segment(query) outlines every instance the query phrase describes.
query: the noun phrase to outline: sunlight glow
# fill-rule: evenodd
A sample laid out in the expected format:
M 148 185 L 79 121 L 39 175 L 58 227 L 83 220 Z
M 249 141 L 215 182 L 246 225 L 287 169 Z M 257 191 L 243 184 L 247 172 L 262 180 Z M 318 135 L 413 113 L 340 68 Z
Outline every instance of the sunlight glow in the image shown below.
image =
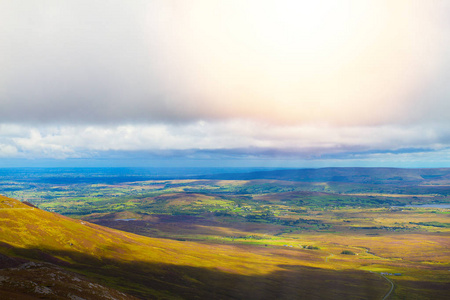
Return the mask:
M 401 121 L 404 116 L 393 116 L 393 112 L 398 112 L 409 96 L 421 87 L 420 81 L 431 71 L 435 71 L 434 57 L 439 57 L 439 48 L 431 35 L 433 23 L 420 7 L 414 7 L 403 1 L 331 1 L 327 0 L 311 1 L 267 1 L 193 1 L 186 5 L 174 0 L 158 18 L 160 23 L 166 26 L 160 41 L 167 59 L 159 60 L 161 70 L 172 70 L 165 73 L 164 86 L 170 92 L 177 86 L 176 96 L 185 101 L 196 100 L 198 113 L 214 117 L 263 119 L 271 122 L 349 124 L 382 122 L 387 118 L 395 118 Z M 417 34 L 431 40 L 417 45 Z

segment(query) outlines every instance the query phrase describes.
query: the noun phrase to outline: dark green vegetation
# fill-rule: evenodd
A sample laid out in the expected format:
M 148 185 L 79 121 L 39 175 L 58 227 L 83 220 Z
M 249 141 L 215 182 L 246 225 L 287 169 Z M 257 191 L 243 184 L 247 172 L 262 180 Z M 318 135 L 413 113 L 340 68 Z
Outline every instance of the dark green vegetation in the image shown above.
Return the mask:
M 98 170 L 89 174 L 48 172 L 41 176 L 37 173 L 4 174 L 0 183 L 0 194 L 32 203 L 42 209 L 57 212 L 80 220 L 63 228 L 75 226 L 73 231 L 65 231 L 61 244 L 54 244 L 49 237 L 48 244 L 22 236 L 23 244 L 12 245 L 13 237 L 0 239 L 10 245 L 5 248 L 9 254 L 40 260 L 45 257 L 76 272 L 80 272 L 110 287 L 144 298 L 260 299 L 265 298 L 351 299 L 366 298 L 381 299 L 390 284 L 380 276 L 369 272 L 402 273 L 401 277 L 389 278 L 396 284 L 391 299 L 445 299 L 450 279 L 448 271 L 450 259 L 448 208 L 450 201 L 450 169 L 401 169 L 331 168 L 314 170 L 289 170 L 236 174 L 184 175 L 174 179 L 152 177 L 138 172 L 122 174 L 109 170 L 105 174 Z M 17 233 L 30 231 L 34 234 L 58 234 L 60 219 L 43 222 L 46 230 L 12 222 L 12 228 L 18 224 Z M 141 235 L 137 236 L 93 225 L 89 222 Z M 89 238 L 89 246 L 79 248 L 87 237 L 105 236 L 104 240 Z M 88 224 L 93 231 L 79 232 L 81 223 Z M 336 282 L 332 289 L 324 289 L 331 282 Z M 419 207 L 425 204 L 439 205 L 434 207 Z M 19 209 L 9 213 L 30 211 Z

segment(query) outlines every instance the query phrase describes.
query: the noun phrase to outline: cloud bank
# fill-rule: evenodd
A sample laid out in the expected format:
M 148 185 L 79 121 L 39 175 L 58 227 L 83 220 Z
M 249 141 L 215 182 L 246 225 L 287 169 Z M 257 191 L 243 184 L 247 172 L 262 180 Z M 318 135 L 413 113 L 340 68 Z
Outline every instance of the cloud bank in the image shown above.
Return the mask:
M 50 158 L 64 159 L 71 158 L 85 159 L 107 157 L 131 158 L 137 156 L 141 158 L 149 157 L 163 159 L 172 158 L 195 159 L 236 159 L 240 160 L 251 159 L 269 160 L 273 159 L 288 160 L 364 160 L 368 162 L 383 158 L 389 163 L 398 162 L 399 158 L 412 163 L 424 159 L 429 162 L 436 160 L 449 164 L 450 160 L 448 142 L 450 138 L 450 128 L 443 130 L 439 127 L 432 128 L 388 126 L 356 127 L 344 127 L 338 128 L 327 126 L 288 126 L 280 127 L 240 121 L 220 123 L 209 123 L 201 121 L 191 125 L 180 124 L 97 126 L 46 126 L 35 128 L 19 125 L 0 125 L 0 158 L 31 158 L 35 159 Z

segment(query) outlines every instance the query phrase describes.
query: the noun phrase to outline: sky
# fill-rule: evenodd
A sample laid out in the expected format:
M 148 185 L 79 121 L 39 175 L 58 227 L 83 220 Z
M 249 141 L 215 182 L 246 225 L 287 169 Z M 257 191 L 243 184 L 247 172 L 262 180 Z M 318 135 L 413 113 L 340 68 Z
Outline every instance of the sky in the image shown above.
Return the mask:
M 0 167 L 29 166 L 63 166 L 302 167 L 352 166 L 450 167 L 450 34 L 450 2 L 443 0 L 423 1 L 401 0 L 318 0 L 312 1 L 228 0 L 144 0 L 64 0 L 1 0 L 0 8 Z

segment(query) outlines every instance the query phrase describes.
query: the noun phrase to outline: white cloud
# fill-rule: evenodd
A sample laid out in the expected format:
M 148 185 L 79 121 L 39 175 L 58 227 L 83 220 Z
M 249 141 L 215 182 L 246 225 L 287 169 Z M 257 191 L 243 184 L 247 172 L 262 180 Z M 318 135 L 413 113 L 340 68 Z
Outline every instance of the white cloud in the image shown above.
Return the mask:
M 400 156 L 395 151 L 406 148 L 433 150 L 427 154 L 441 156 L 450 145 L 450 90 L 447 83 L 450 72 L 450 6 L 447 1 L 422 1 L 413 5 L 408 1 L 375 0 L 315 1 L 220 1 L 206 0 L 182 1 L 130 1 L 45 0 L 41 1 L 0 1 L 0 157 L 54 158 L 90 157 L 109 151 L 187 151 L 191 149 L 248 155 L 262 153 L 312 158 L 343 153 L 362 153 L 365 157 Z M 392 154 L 363 154 L 386 150 Z M 401 154 L 410 158 L 414 154 Z
M 0 157 L 12 157 L 17 156 L 18 152 L 17 148 L 11 145 L 0 144 Z
M 165 124 L 153 125 L 148 124 L 111 126 L 44 126 L 38 127 L 11 125 L 3 125 L 0 140 L 3 155 L 22 157 L 53 158 L 84 157 L 107 151 L 156 151 L 199 150 L 232 151 L 237 154 L 250 155 L 264 150 L 301 157 L 318 157 L 331 154 L 372 151 L 394 151 L 406 148 L 412 148 L 430 150 L 439 150 L 450 146 L 449 140 L 450 132 L 449 128 L 440 128 L 436 126 L 422 127 L 380 126 L 365 127 L 295 126 L 276 126 L 255 122 L 234 120 L 227 122 L 197 122 L 186 125 L 169 125 Z

